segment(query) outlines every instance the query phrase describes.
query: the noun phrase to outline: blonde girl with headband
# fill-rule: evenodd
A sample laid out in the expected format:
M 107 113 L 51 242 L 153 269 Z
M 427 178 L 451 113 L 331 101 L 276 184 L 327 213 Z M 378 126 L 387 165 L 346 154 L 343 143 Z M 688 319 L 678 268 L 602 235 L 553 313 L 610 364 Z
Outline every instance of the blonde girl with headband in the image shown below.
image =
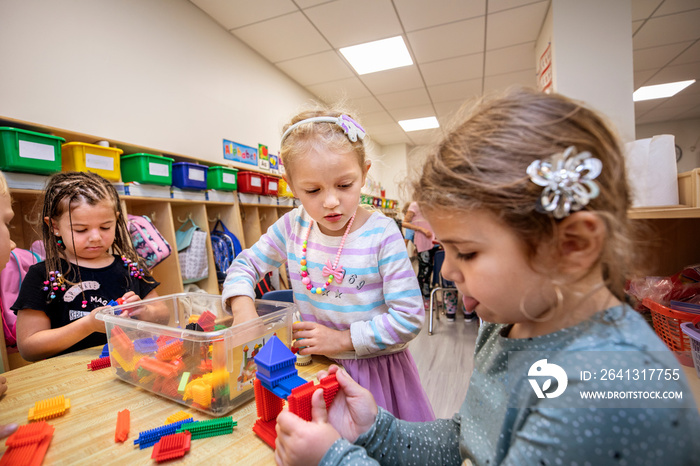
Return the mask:
M 563 96 L 516 89 L 504 95 L 480 102 L 458 126 L 451 130 L 427 160 L 413 194 L 446 252 L 442 272 L 474 305 L 483 323 L 479 330 L 466 400 L 454 418 L 425 423 L 405 423 L 378 407 L 370 394 L 334 365 L 329 371 L 336 374 L 341 388 L 327 413 L 321 392 L 312 397 L 312 422 L 306 422 L 285 410 L 277 417 L 277 459 L 281 464 L 389 464 L 460 465 L 466 460 L 475 465 L 697 465 L 700 425 L 697 408 L 683 372 L 675 358 L 640 315 L 624 303 L 624 281 L 637 271 L 632 226 L 626 215 L 631 202 L 622 150 L 612 131 L 596 113 Z M 667 393 L 675 395 L 660 400 L 654 395 Z
M 48 181 L 44 193 L 42 233 L 46 254 L 46 260 L 30 267 L 22 283 L 19 295 L 12 308 L 17 314 L 17 332 L 18 348 L 23 358 L 32 361 L 105 344 L 106 340 L 104 323 L 95 318 L 96 311 L 121 297 L 125 304 L 159 296 L 155 290 L 159 283 L 152 278 L 143 260 L 134 249 L 115 188 L 101 176 L 88 172 L 63 172 L 53 175 Z M 152 320 L 147 312 L 137 315 L 135 311 L 131 317 Z
M 380 405 L 401 419 L 419 421 L 434 419 L 433 411 L 421 385 L 415 363 L 407 348 L 408 342 L 417 336 L 424 324 L 424 311 L 416 277 L 412 269 L 401 233 L 393 220 L 377 212 L 372 213 L 359 206 L 360 192 L 370 167 L 370 161 L 366 159 L 363 140 L 366 136 L 364 129 L 349 115 L 328 109 L 299 113 L 285 128 L 281 145 L 281 157 L 284 163 L 288 185 L 302 205 L 282 217 L 249 249 L 240 254 L 229 269 L 222 295 L 224 302 L 232 310 L 235 324 L 257 317 L 254 305 L 254 286 L 265 274 L 286 262 L 295 301 L 303 320 L 293 325 L 293 336 L 304 340 L 295 342 L 301 355 L 321 354 L 340 362 L 357 382 L 371 391 Z

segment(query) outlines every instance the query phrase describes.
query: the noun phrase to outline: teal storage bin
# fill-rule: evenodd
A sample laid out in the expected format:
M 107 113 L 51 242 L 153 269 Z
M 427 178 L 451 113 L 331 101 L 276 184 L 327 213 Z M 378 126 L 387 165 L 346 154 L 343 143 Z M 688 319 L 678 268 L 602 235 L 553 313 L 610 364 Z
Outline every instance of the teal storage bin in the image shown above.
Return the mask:
M 149 184 L 164 185 L 168 186 L 172 184 L 172 169 L 173 159 L 163 156 L 144 153 L 125 155 L 121 157 L 121 173 L 123 182 L 135 182 Z
M 207 189 L 212 189 L 224 191 L 233 191 L 237 190 L 237 169 L 223 166 L 213 166 L 208 168 L 207 179 Z
M 0 170 L 32 173 L 46 175 L 61 171 L 61 146 L 66 140 L 60 137 L 31 131 L 8 127 L 0 127 Z

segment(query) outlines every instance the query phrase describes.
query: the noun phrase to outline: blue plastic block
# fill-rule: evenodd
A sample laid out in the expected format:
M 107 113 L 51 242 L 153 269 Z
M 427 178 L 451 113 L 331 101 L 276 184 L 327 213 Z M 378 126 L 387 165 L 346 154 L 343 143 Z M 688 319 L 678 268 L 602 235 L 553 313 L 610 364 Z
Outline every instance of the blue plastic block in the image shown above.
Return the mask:
M 133 341 L 135 350 L 140 353 L 144 353 L 145 354 L 155 352 L 159 349 L 156 341 L 152 338 L 144 338 L 138 339 Z
M 134 445 L 138 444 L 140 449 L 146 448 L 152 446 L 159 441 L 161 437 L 176 433 L 182 424 L 194 422 L 192 418 L 189 418 L 184 420 L 169 424 L 153 429 L 145 431 L 139 433 L 139 437 L 134 441 Z
M 270 339 L 261 349 L 254 358 L 259 371 L 261 367 L 269 374 L 273 374 L 277 371 L 286 367 L 295 366 L 296 357 L 282 341 L 278 337 L 273 335 Z
M 102 352 L 100 356 L 100 358 L 109 356 L 109 347 L 108 343 L 106 344 L 105 344 L 102 350 Z

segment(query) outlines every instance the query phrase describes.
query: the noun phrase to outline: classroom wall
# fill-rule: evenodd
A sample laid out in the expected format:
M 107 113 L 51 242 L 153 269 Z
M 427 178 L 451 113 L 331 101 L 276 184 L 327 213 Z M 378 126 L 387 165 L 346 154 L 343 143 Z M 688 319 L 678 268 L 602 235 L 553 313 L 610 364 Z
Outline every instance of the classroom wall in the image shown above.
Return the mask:
M 73 0 L 1 0 L 0 5 L 0 116 L 8 117 L 103 137 L 216 162 L 223 162 L 222 138 L 249 145 L 267 144 L 272 153 L 278 153 L 280 130 L 285 121 L 313 96 L 186 0 L 121 0 L 117 1 Z
M 641 125 L 636 126 L 637 138 L 640 139 L 649 138 L 656 135 L 667 134 L 673 134 L 675 137 L 675 143 L 681 147 L 683 154 L 681 159 L 677 164 L 679 173 L 692 170 L 696 168 L 700 167 L 700 119 L 688 119 L 684 120 L 672 121 Z

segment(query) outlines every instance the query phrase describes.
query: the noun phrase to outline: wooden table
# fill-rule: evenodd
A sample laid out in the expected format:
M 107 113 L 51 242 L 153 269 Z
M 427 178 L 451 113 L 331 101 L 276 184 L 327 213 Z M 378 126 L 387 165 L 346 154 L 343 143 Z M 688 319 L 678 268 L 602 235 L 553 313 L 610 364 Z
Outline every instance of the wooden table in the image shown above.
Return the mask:
M 167 417 L 181 410 L 192 414 L 195 420 L 208 420 L 210 416 L 129 384 L 117 378 L 111 368 L 94 371 L 87 370 L 87 363 L 98 357 L 101 351 L 101 346 L 49 359 L 4 373 L 8 383 L 8 390 L 0 401 L 0 424 L 17 423 L 21 425 L 27 423 L 28 410 L 38 401 L 62 395 L 70 400 L 70 409 L 62 416 L 47 421 L 56 428 L 43 464 L 110 464 L 119 463 L 123 465 L 142 464 L 154 464 L 150 457 L 153 448 L 140 449 L 132 444 L 139 432 L 165 425 Z M 195 440 L 185 457 L 171 463 L 196 464 L 227 464 L 238 463 L 247 465 L 274 464 L 274 451 L 252 432 L 252 426 L 257 418 L 255 403 L 251 400 L 230 413 L 237 424 L 232 434 Z M 123 443 L 115 443 L 114 438 L 118 411 L 129 408 L 131 420 L 129 438 Z M 307 366 L 297 366 L 299 375 L 307 380 L 314 380 L 317 372 L 328 367 L 331 361 L 321 356 L 313 356 L 313 363 Z M 0 456 L 7 450 L 4 442 L 0 440 Z

